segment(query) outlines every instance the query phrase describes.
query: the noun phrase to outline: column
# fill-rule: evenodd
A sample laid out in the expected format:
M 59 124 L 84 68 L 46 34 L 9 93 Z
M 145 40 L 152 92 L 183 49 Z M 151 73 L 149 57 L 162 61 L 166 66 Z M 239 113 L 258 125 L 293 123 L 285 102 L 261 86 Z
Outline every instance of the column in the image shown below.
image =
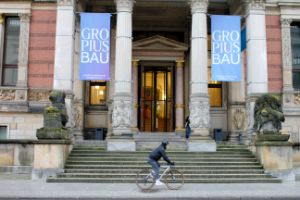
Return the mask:
M 290 25 L 292 21 L 292 19 L 281 18 L 281 23 L 282 43 L 282 58 L 283 68 L 282 72 L 283 80 L 283 103 L 284 111 L 288 104 L 292 104 L 293 93 L 294 89 L 293 90 L 292 73 L 292 59 L 291 38 L 291 34 Z
M 184 93 L 183 89 L 184 83 L 183 77 L 184 75 L 183 71 L 184 63 L 185 61 L 182 59 L 178 59 L 180 60 L 176 60 L 176 102 L 175 106 L 176 112 L 175 110 L 176 115 L 175 120 L 176 118 L 176 127 L 175 131 L 178 132 L 183 132 L 185 131 L 184 126 Z
M 133 99 L 132 116 L 132 130 L 135 132 L 139 131 L 138 130 L 138 117 L 137 119 L 138 113 L 137 114 L 138 110 L 138 64 L 139 60 L 132 60 L 132 66 L 133 70 L 132 74 L 133 78 L 133 89 L 132 87 L 133 95 Z
M 191 46 L 191 64 L 190 97 L 189 105 L 190 113 L 190 125 L 192 130 L 191 139 L 188 148 L 189 151 L 216 151 L 216 146 L 215 142 L 211 140 L 209 136 L 210 114 L 209 109 L 210 109 L 208 93 L 208 88 L 207 65 L 208 67 L 207 58 L 207 14 L 208 0 L 190 0 L 191 9 L 192 15 L 192 23 Z
M 132 124 L 132 97 L 133 99 L 132 90 L 132 18 L 133 0 L 115 0 L 117 10 L 116 41 L 115 66 L 115 73 L 114 90 L 112 110 L 112 135 L 110 139 L 107 144 L 107 151 L 135 151 L 135 143 L 132 139 L 132 132 L 131 128 Z
M 30 18 L 30 14 L 19 14 L 20 20 L 20 34 L 19 47 L 18 66 L 18 75 L 17 86 L 20 87 L 27 87 L 27 80 L 28 60 L 29 38 Z
M 248 122 L 247 127 L 247 138 L 246 143 L 249 143 L 253 136 L 252 128 L 254 123 L 254 107 L 257 97 L 263 94 L 268 92 L 268 80 L 267 57 L 266 34 L 265 11 L 265 0 L 245 0 L 246 10 L 246 17 L 247 39 L 247 95 L 246 100 L 247 118 Z
M 57 4 L 56 37 L 55 59 L 54 68 L 54 84 L 53 89 L 58 90 L 63 90 L 67 92 L 72 92 L 73 86 L 73 64 L 74 44 L 75 22 L 74 4 L 74 0 L 57 0 Z

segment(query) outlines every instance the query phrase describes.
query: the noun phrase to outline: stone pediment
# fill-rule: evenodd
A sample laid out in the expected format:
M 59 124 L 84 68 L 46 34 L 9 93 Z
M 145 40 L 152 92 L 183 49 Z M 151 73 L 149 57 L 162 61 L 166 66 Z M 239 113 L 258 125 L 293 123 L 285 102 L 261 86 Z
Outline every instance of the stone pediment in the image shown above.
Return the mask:
M 165 37 L 158 35 L 156 35 L 154 36 L 140 40 L 133 42 L 133 50 L 151 50 L 158 51 L 156 50 L 163 51 L 185 51 L 188 49 L 188 45 L 184 43 L 179 42 Z

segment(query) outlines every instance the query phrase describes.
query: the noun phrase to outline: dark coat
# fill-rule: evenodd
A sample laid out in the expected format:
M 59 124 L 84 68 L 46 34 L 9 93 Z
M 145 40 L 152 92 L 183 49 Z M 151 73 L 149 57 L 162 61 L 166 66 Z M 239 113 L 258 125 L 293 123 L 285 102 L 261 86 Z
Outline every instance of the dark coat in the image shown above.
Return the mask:
M 165 148 L 162 144 L 159 146 L 149 154 L 149 159 L 157 161 L 162 157 L 163 157 L 163 158 L 167 163 L 172 164 L 172 163 L 168 157 L 167 156 L 165 152 Z

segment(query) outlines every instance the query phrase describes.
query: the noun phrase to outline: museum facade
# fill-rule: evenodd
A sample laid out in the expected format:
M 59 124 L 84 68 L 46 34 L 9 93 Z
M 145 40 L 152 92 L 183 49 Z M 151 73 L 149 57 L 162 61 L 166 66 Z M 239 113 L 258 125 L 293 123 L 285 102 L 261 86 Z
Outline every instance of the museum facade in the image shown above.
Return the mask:
M 212 139 L 214 131 L 221 130 L 228 141 L 250 143 L 253 136 L 253 113 L 255 100 L 261 95 L 268 93 L 281 99 L 285 118 L 282 131 L 291 134 L 291 141 L 298 145 L 300 140 L 300 70 L 300 3 L 295 0 L 164 0 L 78 0 L 54 0 L 6 1 L 0 0 L 0 65 L 1 69 L 0 106 L 0 139 L 36 139 L 36 129 L 43 127 L 43 109 L 50 103 L 48 99 L 51 90 L 62 90 L 67 94 L 65 100 L 69 118 L 67 125 L 76 140 L 91 139 L 96 130 L 107 131 L 107 141 L 111 142 L 120 139 L 129 141 L 129 149 L 134 148 L 134 134 L 159 132 L 163 134 L 176 133 L 180 135 L 184 132 L 185 117 L 189 116 L 192 130 L 192 140 L 198 140 L 206 144 L 204 148 L 216 148 Z M 221 82 L 211 80 L 211 20 L 210 15 L 241 15 L 241 28 L 245 34 L 245 43 L 241 53 L 242 71 L 242 82 Z M 110 44 L 110 81 L 96 80 L 84 81 L 79 79 L 80 47 L 80 13 L 111 13 Z

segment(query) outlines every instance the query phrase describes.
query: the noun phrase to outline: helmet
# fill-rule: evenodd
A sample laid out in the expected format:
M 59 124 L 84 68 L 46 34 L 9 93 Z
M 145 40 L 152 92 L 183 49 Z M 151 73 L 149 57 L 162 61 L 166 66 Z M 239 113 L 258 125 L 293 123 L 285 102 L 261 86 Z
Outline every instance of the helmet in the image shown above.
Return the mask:
M 166 140 L 163 140 L 162 142 L 162 146 L 166 148 L 166 146 L 170 143 Z

